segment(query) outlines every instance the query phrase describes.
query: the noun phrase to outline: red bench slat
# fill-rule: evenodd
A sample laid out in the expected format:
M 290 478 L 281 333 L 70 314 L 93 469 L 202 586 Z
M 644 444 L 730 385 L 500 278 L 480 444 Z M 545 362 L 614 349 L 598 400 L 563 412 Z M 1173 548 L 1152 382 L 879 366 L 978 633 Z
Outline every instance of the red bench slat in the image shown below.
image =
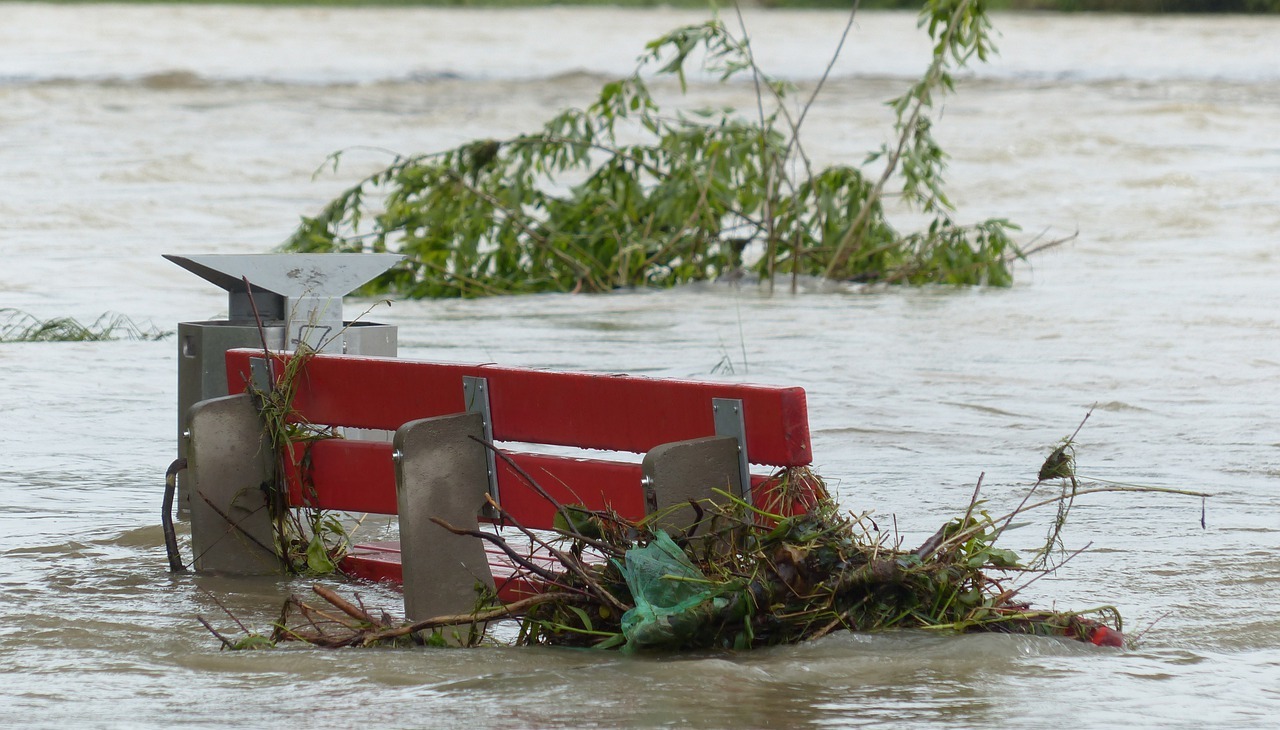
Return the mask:
M 341 567 L 348 576 L 373 582 L 404 583 L 399 542 L 379 542 L 353 546 L 351 551 L 344 559 Z M 495 546 L 486 542 L 485 547 L 498 596 L 504 602 L 509 603 L 544 592 L 548 586 L 540 579 L 534 581 L 526 574 L 517 570 L 506 555 Z M 563 566 L 549 555 L 535 553 L 525 557 L 553 572 L 562 572 Z
M 391 443 L 331 439 L 312 442 L 309 455 L 304 458 L 305 444 L 294 444 L 297 468 L 292 460 L 285 467 L 291 505 L 360 513 L 397 514 L 397 505 Z M 641 484 L 642 472 L 639 464 L 631 463 L 503 451 L 558 502 L 567 505 L 580 505 L 593 510 L 611 509 L 626 519 L 639 520 L 646 514 Z M 556 509 L 501 459 L 498 463 L 498 484 L 501 504 L 527 527 L 551 530 Z M 753 486 L 758 486 L 769 478 L 761 475 L 752 475 Z M 299 478 L 299 469 L 309 469 L 306 480 Z
M 803 388 L 644 378 L 635 376 L 558 372 L 367 357 L 320 355 L 312 358 L 296 384 L 295 408 L 302 417 L 314 423 L 391 430 L 416 419 L 464 412 L 463 376 L 487 378 L 495 440 L 643 453 L 661 444 L 711 435 L 715 433 L 711 398 L 730 398 L 743 400 L 748 454 L 752 463 L 779 466 L 805 466 L 812 461 L 805 395 Z M 231 393 L 243 392 L 250 373 L 249 359 L 263 356 L 260 350 L 238 349 L 227 352 L 227 370 Z
M 515 462 L 555 500 L 563 505 L 580 505 L 592 510 L 611 509 L 626 519 L 639 520 L 646 515 L 643 491 L 640 485 L 642 476 L 640 464 L 523 453 L 506 453 Z M 540 495 L 506 463 L 500 460 L 497 465 L 500 502 L 504 510 L 515 516 L 524 526 L 537 529 L 550 529 L 553 525 L 556 508 Z
M 295 458 L 285 465 L 291 505 L 346 511 L 397 514 L 397 506 L 392 445 L 382 442 L 331 439 L 312 442 L 307 457 L 305 444 L 294 444 Z M 640 488 L 641 470 L 639 464 L 548 455 L 504 452 L 561 504 L 578 504 L 594 510 L 612 509 L 627 519 L 639 520 L 645 513 L 643 494 Z M 502 506 L 529 528 L 551 529 L 556 510 L 503 461 L 498 461 L 498 487 Z M 309 473 L 300 481 L 295 461 Z
M 362 513 L 394 514 L 398 513 L 394 466 L 391 456 L 393 449 L 391 443 L 340 439 L 313 441 L 309 449 L 302 443 L 292 444 L 294 458 L 285 462 L 284 469 L 290 504 L 296 507 L 308 507 Z M 305 479 L 299 479 L 299 469 L 307 471 Z

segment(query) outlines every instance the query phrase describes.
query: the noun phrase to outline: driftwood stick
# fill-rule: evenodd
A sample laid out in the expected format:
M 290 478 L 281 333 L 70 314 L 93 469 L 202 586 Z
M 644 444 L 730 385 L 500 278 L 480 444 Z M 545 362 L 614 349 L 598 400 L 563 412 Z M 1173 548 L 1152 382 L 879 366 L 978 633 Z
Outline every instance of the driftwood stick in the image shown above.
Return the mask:
M 344 599 L 331 589 L 317 583 L 313 585 L 312 591 L 352 618 L 363 621 L 373 626 L 381 627 L 381 622 L 375 619 L 365 611 Z
M 558 575 L 539 566 L 521 555 L 504 540 L 501 536 L 479 530 L 473 530 L 455 527 L 438 517 L 431 517 L 430 520 L 455 535 L 476 537 L 490 542 L 496 545 L 513 561 L 519 566 L 548 581 L 554 581 L 558 579 Z
M 502 605 L 489 610 L 472 613 L 441 616 L 419 621 L 403 626 L 382 631 L 367 633 L 361 642 L 367 645 L 379 641 L 396 638 L 431 628 L 468 623 L 478 623 L 520 614 L 532 607 L 549 602 L 576 603 L 584 603 L 589 601 L 589 597 L 568 593 L 543 593 L 508 604 Z

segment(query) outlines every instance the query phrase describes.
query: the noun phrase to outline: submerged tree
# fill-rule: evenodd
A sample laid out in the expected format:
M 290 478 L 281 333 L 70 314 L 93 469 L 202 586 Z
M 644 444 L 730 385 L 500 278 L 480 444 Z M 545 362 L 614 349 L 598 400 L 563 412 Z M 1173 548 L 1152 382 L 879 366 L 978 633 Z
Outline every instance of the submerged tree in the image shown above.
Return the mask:
M 778 276 L 816 276 L 839 281 L 1004 286 L 1011 283 L 1010 263 L 1025 254 L 1008 235 L 1018 228 L 1003 218 L 958 225 L 942 185 L 946 156 L 932 136 L 931 111 L 939 98 L 954 89 L 953 72 L 993 52 L 984 0 L 927 0 L 920 19 L 934 43 L 929 69 L 904 94 L 888 102 L 895 114 L 894 142 L 867 156 L 884 167 L 876 178 L 849 164 L 816 169 L 801 144 L 800 127 L 822 84 L 795 111 L 788 106 L 793 88 L 764 74 L 756 65 L 747 34 L 735 35 L 719 19 L 680 28 L 648 44 L 632 76 L 605 84 L 590 107 L 562 112 L 539 131 L 505 140 L 478 140 L 444 152 L 403 157 L 344 192 L 314 217 L 305 218 L 284 249 L 299 252 L 399 252 L 407 262 L 375 281 L 373 287 L 411 297 L 475 296 L 546 291 L 605 291 L 621 287 L 668 286 L 750 271 L 772 284 Z M 664 115 L 645 80 L 648 74 L 678 78 L 682 92 L 693 59 L 722 82 L 745 74 L 754 79 L 760 104 L 755 119 L 725 111 Z M 932 218 L 924 229 L 903 235 L 889 223 L 882 202 L 889 184 L 900 185 L 900 200 Z

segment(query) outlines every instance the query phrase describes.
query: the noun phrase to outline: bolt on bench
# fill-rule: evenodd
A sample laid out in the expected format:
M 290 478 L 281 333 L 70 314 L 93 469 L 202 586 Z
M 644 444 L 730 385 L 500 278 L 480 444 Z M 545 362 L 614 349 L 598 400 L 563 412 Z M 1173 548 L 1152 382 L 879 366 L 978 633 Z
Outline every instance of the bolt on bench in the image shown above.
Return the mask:
M 781 387 L 428 362 L 386 358 L 312 354 L 292 381 L 292 417 L 296 422 L 396 432 L 392 442 L 336 438 L 289 444 L 294 457 L 282 459 L 289 506 L 398 516 L 400 543 L 354 545 L 340 567 L 354 577 L 402 582 L 408 620 L 469 612 L 475 605 L 477 583 L 488 586 L 507 602 L 540 591 L 538 579 L 516 569 L 504 554 L 488 552 L 482 539 L 455 535 L 431 520 L 436 518 L 458 528 L 475 530 L 480 522 L 498 522 L 488 499 L 526 528 L 552 530 L 557 509 L 525 482 L 512 463 L 528 474 L 556 501 L 593 510 L 611 509 L 633 521 L 659 511 L 674 531 L 689 525 L 691 510 L 667 509 L 724 489 L 767 511 L 786 514 L 803 509 L 764 487 L 770 477 L 750 474 L 749 463 L 779 468 L 808 466 L 812 460 L 805 395 L 800 387 Z M 191 490 L 191 528 L 196 570 L 246 574 L 280 572 L 264 486 L 275 482 L 276 460 L 249 384 L 261 391 L 275 387 L 291 354 L 234 348 L 226 353 L 227 382 L 233 395 L 198 402 L 187 411 L 184 432 Z M 521 444 L 599 450 L 589 457 L 508 450 Z M 608 458 L 620 452 L 645 455 L 640 463 Z M 503 443 L 502 460 L 488 445 Z

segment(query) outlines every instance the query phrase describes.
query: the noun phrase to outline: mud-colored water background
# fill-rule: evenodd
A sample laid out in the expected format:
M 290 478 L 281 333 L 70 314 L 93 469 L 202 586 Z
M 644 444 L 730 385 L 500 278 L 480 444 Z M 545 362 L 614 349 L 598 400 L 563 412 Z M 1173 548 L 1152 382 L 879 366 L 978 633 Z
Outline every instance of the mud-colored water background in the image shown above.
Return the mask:
M 1280 692 L 1280 212 L 1280 21 L 1272 18 L 997 15 L 1001 56 L 964 78 L 937 126 L 962 220 L 1007 215 L 1033 235 L 1080 237 L 1019 267 L 1017 285 L 1006 290 L 827 290 L 814 286 L 794 295 L 723 285 L 589 297 L 560 295 L 466 301 L 397 302 L 370 317 L 399 325 L 402 356 L 802 385 L 808 391 L 817 465 L 849 510 L 870 509 L 914 543 L 962 511 L 980 474 L 993 511 L 1014 508 L 1049 448 L 1098 405 L 1078 441 L 1082 475 L 1212 492 L 1203 530 L 1199 500 L 1155 495 L 1109 495 L 1077 505 L 1065 535 L 1070 548 L 1092 548 L 1026 591 L 1042 607 L 1119 606 L 1139 646 L 1119 652 L 1052 640 L 996 636 L 837 635 L 809 645 L 755 652 L 656 659 L 520 649 L 222 652 L 193 616 L 228 624 L 210 595 L 259 628 L 302 583 L 169 575 L 158 522 L 164 469 L 175 455 L 176 342 L 0 344 L 0 723 L 17 727 L 853 727 L 1114 727 L 1273 726 Z M 0 304 L 45 317 L 119 313 L 163 327 L 225 315 L 225 294 L 160 258 L 162 253 L 266 253 L 328 197 L 389 159 L 380 149 L 410 153 L 529 130 L 563 106 L 586 104 L 602 80 L 628 72 L 644 41 L 701 14 L 667 9 L 420 10 L 7 4 L 0 5 Z M 910 14 L 866 13 L 806 126 L 809 153 L 822 162 L 860 162 L 890 128 L 883 104 L 927 64 L 928 47 Z M 753 11 L 746 16 L 762 65 L 806 88 L 818 78 L 844 22 L 841 13 Z M 751 87 L 693 83 L 690 104 L 754 105 Z M 331 151 L 353 147 L 337 173 L 311 177 Z M 365 600 L 395 608 L 396 594 L 369 587 Z M 1011 547 L 1035 546 L 1044 533 L 1027 527 Z

